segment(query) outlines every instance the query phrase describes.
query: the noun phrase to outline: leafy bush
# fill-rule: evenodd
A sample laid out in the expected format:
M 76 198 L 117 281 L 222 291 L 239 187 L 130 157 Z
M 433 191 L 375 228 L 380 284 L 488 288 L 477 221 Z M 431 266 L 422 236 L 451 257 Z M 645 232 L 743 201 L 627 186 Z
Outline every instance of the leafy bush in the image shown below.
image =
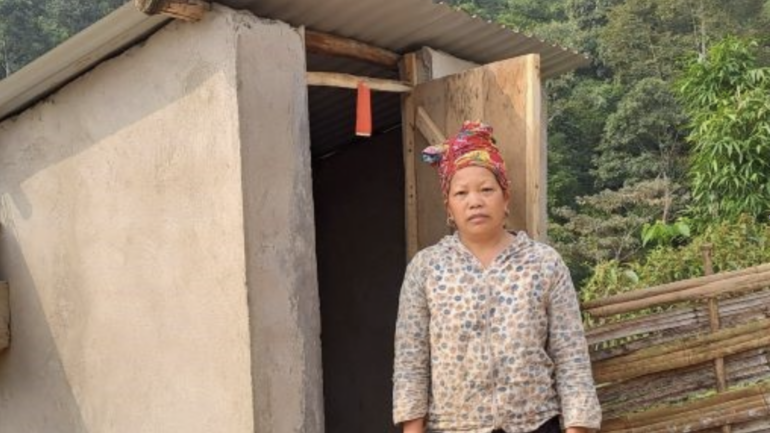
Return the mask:
M 745 213 L 759 219 L 766 217 L 770 211 L 770 68 L 758 67 L 754 50 L 758 44 L 730 37 L 712 47 L 707 58 L 693 60 L 678 84 L 680 98 L 691 120 L 691 132 L 687 139 L 692 143 L 690 172 L 692 191 L 692 207 L 690 214 L 696 223 L 733 219 Z
M 703 233 L 693 238 L 689 244 L 682 246 L 660 246 L 651 250 L 641 259 L 623 264 L 615 259 L 599 263 L 595 268 L 594 273 L 581 290 L 581 299 L 585 301 L 601 298 L 624 292 L 704 275 L 704 263 L 702 249 L 705 245 L 711 245 L 713 267 L 715 272 L 735 270 L 770 262 L 770 224 L 757 221 L 749 216 L 743 216 L 735 222 L 724 222 L 706 227 Z

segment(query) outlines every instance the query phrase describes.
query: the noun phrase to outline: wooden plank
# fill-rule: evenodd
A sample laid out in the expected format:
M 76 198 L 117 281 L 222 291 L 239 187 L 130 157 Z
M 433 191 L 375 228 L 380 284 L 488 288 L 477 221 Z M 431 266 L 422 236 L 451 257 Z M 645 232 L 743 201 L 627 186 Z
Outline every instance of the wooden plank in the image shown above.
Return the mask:
M 657 333 L 662 331 L 673 330 L 690 326 L 707 326 L 709 312 L 705 305 L 695 305 L 617 322 L 612 322 L 592 327 L 585 332 L 589 345 L 594 345 L 618 339 L 622 339 L 644 334 Z M 766 311 L 770 311 L 770 289 L 738 297 L 727 299 L 720 303 L 720 312 L 721 320 L 733 321 L 734 316 L 759 313 L 760 316 Z
M 691 395 L 704 394 L 713 391 L 714 376 L 712 367 L 706 363 L 674 371 L 666 371 L 634 379 L 624 382 L 598 387 L 597 392 L 605 418 L 611 418 L 648 409 L 654 406 L 678 404 L 689 399 Z M 727 377 L 730 384 L 743 384 L 770 380 L 770 359 L 766 349 L 762 348 L 729 357 L 725 360 Z
M 543 118 L 542 95 L 543 97 L 540 75 L 540 56 L 527 56 L 526 78 L 524 81 L 527 103 L 525 107 L 526 125 L 526 184 L 527 230 L 533 239 L 544 241 L 546 233 L 546 198 L 545 194 L 547 182 L 546 172 L 544 168 L 546 157 L 546 149 L 542 134 L 544 127 L 541 123 Z
M 202 0 L 134 0 L 134 3 L 139 10 L 149 15 L 163 14 L 178 19 L 192 22 L 199 21 L 211 7 L 209 2 Z
M 481 120 L 493 126 L 495 136 L 507 165 L 511 182 L 511 194 L 510 215 L 506 226 L 511 230 L 524 230 L 532 235 L 542 232 L 544 228 L 536 222 L 544 217 L 538 209 L 545 200 L 542 183 L 528 181 L 528 167 L 539 167 L 545 159 L 544 155 L 532 155 L 527 152 L 544 152 L 540 134 L 529 131 L 528 121 L 541 116 L 536 99 L 541 96 L 539 84 L 531 82 L 539 76 L 530 70 L 537 64 L 537 55 L 529 55 L 490 64 L 416 86 L 413 93 L 415 105 L 423 107 L 430 118 L 446 136 L 451 136 L 457 132 L 465 120 Z M 450 232 L 445 223 L 445 209 L 437 175 L 432 167 L 419 163 L 416 167 L 417 196 L 419 201 L 418 214 L 419 235 L 418 240 L 420 247 L 430 246 Z M 419 154 L 430 142 L 420 134 L 415 137 L 415 153 Z M 528 189 L 537 185 L 538 198 L 528 193 Z M 541 169 L 537 169 L 535 176 L 542 177 Z M 539 131 L 541 125 L 538 119 L 535 126 Z
M 416 127 L 431 145 L 439 145 L 445 142 L 446 138 L 443 133 L 427 113 L 424 108 L 420 106 L 417 108 Z
M 412 87 L 405 83 L 400 81 L 357 76 L 349 74 L 326 72 L 307 72 L 307 84 L 310 86 L 322 86 L 352 89 L 357 89 L 359 83 L 363 82 L 373 90 L 387 92 L 403 93 L 412 91 Z
M 311 30 L 306 30 L 306 47 L 307 51 L 317 54 L 344 57 L 384 66 L 393 70 L 397 69 L 401 58 L 397 53 L 355 40 L 335 35 Z
M 739 270 L 719 273 L 713 275 L 694 278 L 627 292 L 612 296 L 586 302 L 581 305 L 584 310 L 589 310 L 605 306 L 623 303 L 627 302 L 680 291 L 689 289 L 710 283 L 734 278 L 740 276 L 753 275 L 770 271 L 770 263 Z
M 592 361 L 596 362 L 624 355 L 649 348 L 656 345 L 665 344 L 681 339 L 703 334 L 708 328 L 708 323 L 687 326 L 683 326 L 631 340 L 631 341 L 605 348 L 595 349 L 591 352 Z M 745 313 L 731 316 L 723 321 L 725 326 L 729 328 L 744 325 L 753 321 L 767 319 L 766 309 L 753 309 Z
M 636 300 L 593 308 L 585 311 L 596 317 L 605 317 L 672 303 L 705 299 L 711 297 L 756 290 L 770 286 L 770 270 L 761 273 L 745 275 L 723 280 L 711 282 L 701 286 L 692 287 L 687 289 Z
M 647 375 L 686 367 L 713 360 L 719 357 L 723 357 L 770 345 L 770 318 L 753 322 L 739 327 L 722 330 L 716 333 L 677 341 L 667 344 L 638 351 L 633 353 L 597 362 L 593 364 L 594 377 L 597 383 L 620 382 Z
M 691 432 L 704 430 L 729 424 L 746 422 L 770 417 L 770 407 L 767 403 L 770 399 L 770 384 L 761 384 L 694 401 L 683 405 L 652 410 L 603 421 L 601 432 L 648 433 L 679 432 Z
M 411 260 L 418 251 L 419 246 L 418 241 L 417 199 L 415 165 L 416 161 L 415 146 L 415 108 L 412 93 L 404 93 L 401 100 L 404 170 L 405 168 L 405 216 L 407 260 Z M 419 82 L 419 67 L 417 54 L 413 53 L 404 54 L 400 67 L 400 79 L 413 87 Z
M 2 351 L 8 347 L 10 343 L 10 310 L 9 287 L 7 283 L 0 281 L 0 351 Z
M 539 208 L 540 218 L 539 223 L 540 229 L 539 240 L 547 242 L 548 234 L 548 162 L 547 158 L 548 152 L 548 101 L 546 87 L 543 83 L 542 78 L 540 78 L 541 85 L 540 86 L 541 91 L 540 102 L 540 151 L 542 155 L 540 159 L 540 198 L 540 210 Z

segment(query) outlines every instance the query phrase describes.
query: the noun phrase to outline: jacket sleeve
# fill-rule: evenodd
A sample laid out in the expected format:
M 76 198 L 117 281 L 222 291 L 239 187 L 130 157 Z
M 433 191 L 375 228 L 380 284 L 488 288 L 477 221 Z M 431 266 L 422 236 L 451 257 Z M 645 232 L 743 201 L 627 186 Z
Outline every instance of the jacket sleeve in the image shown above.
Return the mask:
M 601 421 L 601 410 L 598 400 L 592 375 L 591 364 L 583 327 L 576 293 L 568 269 L 558 253 L 549 265 L 551 274 L 548 302 L 548 352 L 554 362 L 556 389 L 559 397 L 564 427 L 585 427 L 591 429 L 599 429 Z
M 421 273 L 419 253 L 408 266 L 400 294 L 395 337 L 395 349 L 393 387 L 393 422 L 397 424 L 426 416 L 428 409 L 428 400 L 430 381 L 430 355 L 429 326 L 430 316 Z

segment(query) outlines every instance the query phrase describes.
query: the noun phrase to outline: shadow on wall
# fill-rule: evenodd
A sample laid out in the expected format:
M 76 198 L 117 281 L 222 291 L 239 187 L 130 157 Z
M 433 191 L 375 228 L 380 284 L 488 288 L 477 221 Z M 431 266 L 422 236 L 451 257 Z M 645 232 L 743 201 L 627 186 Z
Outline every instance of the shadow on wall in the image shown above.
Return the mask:
M 235 89 L 234 74 L 222 72 L 232 65 L 220 66 L 226 53 L 212 59 L 207 52 L 195 52 L 193 42 L 200 37 L 189 34 L 199 28 L 172 23 L 146 42 L 101 65 L 19 115 L 0 124 L 0 221 L 5 225 L 0 235 L 0 280 L 8 280 L 10 287 L 11 325 L 11 346 L 0 354 L 0 432 L 19 433 L 74 433 L 89 432 L 84 418 L 94 418 L 87 407 L 81 407 L 66 370 L 83 366 L 64 365 L 57 341 L 77 335 L 77 330 L 51 327 L 53 319 L 66 324 L 70 317 L 86 316 L 87 308 L 77 276 L 66 285 L 41 288 L 35 277 L 51 272 L 49 263 L 37 255 L 27 256 L 30 242 L 36 242 L 35 250 L 46 249 L 35 229 L 47 218 L 58 238 L 76 237 L 73 212 L 58 210 L 56 204 L 46 203 L 43 211 L 25 192 L 31 180 L 38 179 L 59 164 L 86 151 L 99 151 L 97 145 L 119 133 L 155 117 L 166 108 L 194 95 L 202 103 L 187 102 L 186 106 L 205 112 L 207 100 L 215 98 L 207 84 L 213 79 L 226 82 L 226 88 Z M 63 197 L 76 193 L 104 171 L 109 172 L 112 164 L 122 164 L 132 156 L 112 153 L 103 157 L 104 167 L 89 167 L 100 172 L 94 173 L 72 170 L 71 183 L 53 182 L 58 176 L 51 176 L 36 184 L 35 196 L 39 198 L 42 194 Z M 175 149 L 184 146 L 184 134 L 177 134 L 178 141 L 161 143 L 155 156 L 159 178 L 164 168 L 174 163 Z M 142 139 L 152 134 L 121 133 L 122 149 L 147 145 Z M 79 364 L 85 354 L 67 354 L 72 363 Z M 83 267 L 75 250 L 67 260 Z M 58 239 L 47 239 L 53 250 Z M 56 254 L 69 254 L 61 247 Z M 99 326 L 93 317 L 89 326 Z M 43 293 L 54 299 L 42 299 Z
M 34 289 L 34 283 L 14 233 L 5 228 L 0 233 L 0 279 L 14 282 L 10 285 L 11 325 L 11 346 L 0 354 L 0 432 L 29 433 L 40 432 L 53 433 L 88 433 L 79 407 L 68 380 L 44 311 L 38 297 L 31 293 L 22 293 L 14 288 Z

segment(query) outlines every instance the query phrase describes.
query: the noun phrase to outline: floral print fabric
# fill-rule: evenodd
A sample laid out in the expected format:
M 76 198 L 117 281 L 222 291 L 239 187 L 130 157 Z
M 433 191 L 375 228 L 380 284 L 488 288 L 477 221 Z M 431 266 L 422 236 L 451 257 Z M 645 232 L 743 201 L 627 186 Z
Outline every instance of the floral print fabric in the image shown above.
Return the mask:
M 456 235 L 446 236 L 437 244 L 418 253 L 409 264 L 401 291 L 395 341 L 393 415 L 395 424 L 426 416 L 428 432 L 440 433 L 487 433 L 502 428 L 509 433 L 530 432 L 560 413 L 565 427 L 578 426 L 598 429 L 601 417 L 576 295 L 567 269 L 558 253 L 547 245 L 532 240 L 522 231 L 509 246 L 485 269 Z

